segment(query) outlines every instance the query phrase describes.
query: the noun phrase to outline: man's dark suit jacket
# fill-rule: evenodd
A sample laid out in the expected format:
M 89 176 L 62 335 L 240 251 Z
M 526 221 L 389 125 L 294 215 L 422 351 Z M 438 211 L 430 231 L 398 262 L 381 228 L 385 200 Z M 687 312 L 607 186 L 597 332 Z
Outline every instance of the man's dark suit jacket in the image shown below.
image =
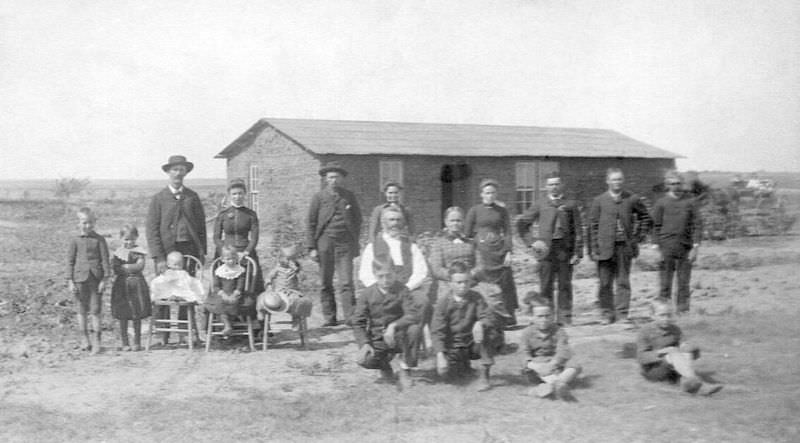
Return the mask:
M 328 223 L 334 215 L 335 209 L 335 199 L 330 190 L 326 188 L 313 195 L 307 219 L 307 240 L 306 244 L 309 249 L 316 249 L 317 242 L 323 233 Z M 347 229 L 351 236 L 351 249 L 354 257 L 358 257 L 360 253 L 359 244 L 359 239 L 362 220 L 362 216 L 360 207 L 354 194 L 349 190 L 342 188 L 337 188 L 336 192 L 347 202 L 344 217 Z
M 98 281 L 111 275 L 109 260 L 109 253 L 106 241 L 102 236 L 93 231 L 85 236 L 77 236 L 72 238 L 69 245 L 67 257 L 67 279 L 77 283 L 87 281 L 90 275 L 94 276 Z
M 616 239 L 616 210 L 618 206 L 625 243 L 633 256 L 638 256 L 638 244 L 641 234 L 649 227 L 650 221 L 648 211 L 639 195 L 622 190 L 618 203 L 608 191 L 594 198 L 589 211 L 589 254 L 597 254 L 599 260 L 608 260 L 613 256 Z
M 197 193 L 183 186 L 181 199 L 176 199 L 168 186 L 153 196 L 149 209 L 146 224 L 147 240 L 151 256 L 157 261 L 164 261 L 168 253 L 174 250 L 177 235 L 179 211 L 182 206 L 194 245 L 201 260 L 206 253 L 207 244 L 205 215 L 202 203 Z
M 560 205 L 555 205 L 547 198 L 542 201 L 533 205 L 516 220 L 517 233 L 529 244 L 534 240 L 543 240 L 550 249 L 556 223 L 556 217 L 560 217 L 564 233 L 563 241 L 567 248 L 569 257 L 575 256 L 583 257 L 583 239 L 580 213 L 576 200 L 562 199 Z M 538 220 L 539 224 L 539 237 L 531 240 L 529 233 L 530 226 Z

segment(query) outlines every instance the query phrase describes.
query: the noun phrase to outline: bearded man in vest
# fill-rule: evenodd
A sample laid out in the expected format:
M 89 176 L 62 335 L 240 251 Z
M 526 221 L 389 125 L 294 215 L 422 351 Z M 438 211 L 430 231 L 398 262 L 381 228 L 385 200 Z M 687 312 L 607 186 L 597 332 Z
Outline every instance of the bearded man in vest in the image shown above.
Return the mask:
M 428 267 L 424 256 L 418 246 L 411 241 L 405 233 L 405 222 L 402 210 L 394 206 L 385 207 L 381 214 L 381 231 L 375 238 L 373 242 L 368 244 L 362 252 L 358 276 L 360 281 L 365 287 L 369 287 L 376 282 L 372 266 L 373 261 L 386 262 L 392 263 L 396 272 L 398 283 L 406 286 L 415 302 L 416 309 L 425 313 L 421 318 L 426 317 L 431 308 L 423 285 L 428 275 Z M 406 356 L 400 368 L 405 369 L 406 362 L 411 368 L 417 364 L 417 353 L 422 335 L 422 323 L 410 327 L 406 333 L 408 343 L 403 351 L 411 354 Z

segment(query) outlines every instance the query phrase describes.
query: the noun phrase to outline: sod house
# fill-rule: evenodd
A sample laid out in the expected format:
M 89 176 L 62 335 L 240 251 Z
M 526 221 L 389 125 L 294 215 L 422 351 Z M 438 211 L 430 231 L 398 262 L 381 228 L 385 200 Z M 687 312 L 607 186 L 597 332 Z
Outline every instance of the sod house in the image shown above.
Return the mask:
M 303 226 L 311 195 L 321 188 L 321 179 L 317 172 L 324 163 L 336 161 L 349 171 L 345 186 L 358 196 L 366 220 L 373 207 L 383 201 L 382 188 L 385 183 L 393 181 L 403 184 L 403 201 L 413 212 L 418 232 L 441 229 L 443 210 L 455 204 L 466 209 L 479 201 L 478 185 L 481 179 L 491 177 L 499 180 L 498 196 L 513 214 L 518 214 L 535 201 L 545 196 L 544 177 L 553 170 L 560 171 L 568 196 L 587 204 L 593 196 L 605 191 L 605 170 L 610 167 L 619 167 L 625 172 L 627 187 L 649 197 L 654 184 L 660 183 L 665 170 L 673 168 L 678 155 L 633 139 L 612 130 L 510 126 L 289 119 L 265 118 L 257 122 L 215 157 L 227 160 L 227 178 L 245 178 L 251 193 L 251 207 L 258 212 L 264 230 L 273 229 L 279 218 L 289 216 L 296 220 L 295 226 Z

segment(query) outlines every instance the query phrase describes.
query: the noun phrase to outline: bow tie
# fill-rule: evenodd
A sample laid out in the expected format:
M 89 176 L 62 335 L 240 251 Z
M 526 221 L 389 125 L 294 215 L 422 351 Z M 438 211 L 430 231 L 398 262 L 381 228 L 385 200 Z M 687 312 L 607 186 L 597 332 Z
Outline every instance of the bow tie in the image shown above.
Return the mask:
M 552 205 L 557 207 L 561 205 L 562 203 L 562 199 L 560 198 L 553 198 L 555 199 L 551 199 L 550 201 Z

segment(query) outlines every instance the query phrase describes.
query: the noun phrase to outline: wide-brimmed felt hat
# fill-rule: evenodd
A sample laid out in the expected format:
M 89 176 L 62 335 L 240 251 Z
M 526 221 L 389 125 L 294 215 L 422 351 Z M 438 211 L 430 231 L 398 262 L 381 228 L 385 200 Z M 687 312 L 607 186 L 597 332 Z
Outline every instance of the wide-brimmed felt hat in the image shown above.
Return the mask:
M 263 306 L 268 312 L 275 313 L 281 313 L 285 312 L 288 308 L 288 303 L 284 295 L 276 291 L 265 291 L 262 295 L 262 300 Z
M 173 155 L 169 157 L 167 164 L 162 165 L 162 171 L 167 172 L 173 165 L 184 165 L 187 169 L 187 173 L 191 172 L 194 166 L 194 164 L 188 161 L 185 156 L 181 155 Z
M 319 171 L 319 176 L 325 176 L 329 172 L 338 172 L 344 176 L 348 175 L 347 169 L 346 171 L 337 161 L 332 161 L 325 164 Z

